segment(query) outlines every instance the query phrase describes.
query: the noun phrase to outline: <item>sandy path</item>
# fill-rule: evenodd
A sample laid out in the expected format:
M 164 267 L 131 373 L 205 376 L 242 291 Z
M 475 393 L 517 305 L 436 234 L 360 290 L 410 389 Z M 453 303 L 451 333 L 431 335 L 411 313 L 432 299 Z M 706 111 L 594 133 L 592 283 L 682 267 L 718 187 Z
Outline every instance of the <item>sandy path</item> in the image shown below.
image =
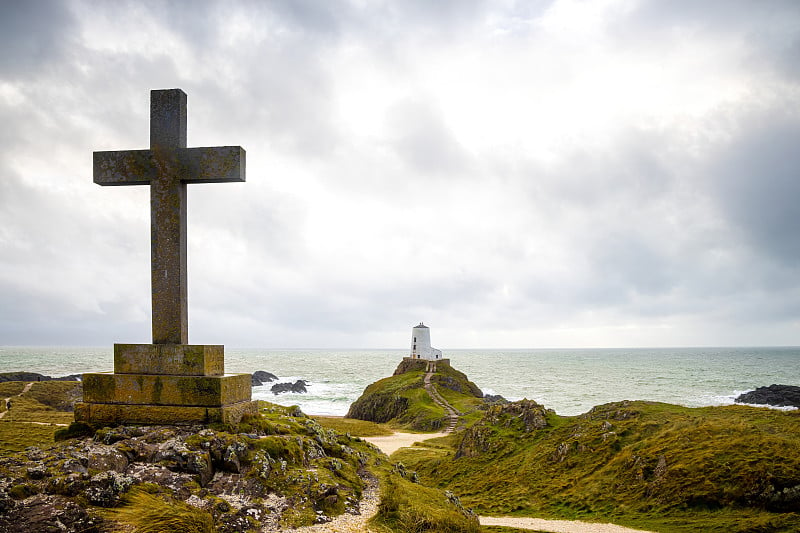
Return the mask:
M 416 442 L 422 442 L 428 439 L 446 436 L 448 433 L 427 433 L 423 434 L 417 433 L 405 433 L 399 432 L 389 436 L 365 437 L 360 438 L 375 445 L 388 456 L 403 447 L 411 447 Z
M 491 526 L 501 526 L 549 532 L 554 533 L 650 533 L 650 532 L 628 528 L 612 524 L 602 523 L 593 523 L 576 521 L 556 520 L 549 520 L 532 518 L 514 517 L 495 517 L 479 516 L 480 525 Z

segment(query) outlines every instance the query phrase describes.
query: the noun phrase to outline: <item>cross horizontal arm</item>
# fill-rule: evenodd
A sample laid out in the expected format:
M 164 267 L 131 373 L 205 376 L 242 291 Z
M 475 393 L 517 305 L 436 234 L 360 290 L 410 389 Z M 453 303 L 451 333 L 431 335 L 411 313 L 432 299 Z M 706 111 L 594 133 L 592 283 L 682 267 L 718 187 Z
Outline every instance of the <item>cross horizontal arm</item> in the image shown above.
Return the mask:
M 224 146 L 222 147 L 205 147 L 181 149 L 178 152 L 185 172 L 181 177 L 182 181 L 189 182 L 206 182 L 210 183 L 233 182 L 245 182 L 246 153 L 244 149 L 239 146 Z
M 114 186 L 123 185 L 139 185 L 148 184 L 159 175 L 171 175 L 184 182 L 204 182 L 208 183 L 231 182 L 245 182 L 245 150 L 239 146 L 219 147 L 182 148 L 162 152 L 151 150 L 105 151 L 94 152 L 93 157 L 94 182 L 100 185 Z
M 147 184 L 157 177 L 158 168 L 153 161 L 153 152 L 149 150 L 129 150 L 127 151 L 98 151 L 93 153 L 93 179 L 96 184 L 105 185 L 140 185 Z

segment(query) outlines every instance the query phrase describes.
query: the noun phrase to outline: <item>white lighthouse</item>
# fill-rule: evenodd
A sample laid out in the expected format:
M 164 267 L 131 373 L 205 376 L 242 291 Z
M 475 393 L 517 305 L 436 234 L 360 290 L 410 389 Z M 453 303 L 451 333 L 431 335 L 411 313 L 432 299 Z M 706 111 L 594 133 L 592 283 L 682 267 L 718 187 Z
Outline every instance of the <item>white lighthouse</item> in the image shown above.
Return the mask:
M 442 351 L 431 347 L 430 334 L 430 329 L 421 322 L 412 329 L 412 340 L 410 357 L 413 359 L 438 360 L 442 360 Z

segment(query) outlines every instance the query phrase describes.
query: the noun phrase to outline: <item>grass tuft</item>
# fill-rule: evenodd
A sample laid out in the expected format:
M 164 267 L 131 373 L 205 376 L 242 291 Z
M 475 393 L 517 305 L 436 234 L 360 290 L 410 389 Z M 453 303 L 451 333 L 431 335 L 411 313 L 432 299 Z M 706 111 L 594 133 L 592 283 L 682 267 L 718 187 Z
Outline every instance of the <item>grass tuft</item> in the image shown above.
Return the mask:
M 385 530 L 412 533 L 434 532 L 441 533 L 479 533 L 481 529 L 476 516 L 464 510 L 456 498 L 448 496 L 439 490 L 423 486 L 406 479 L 394 471 L 383 473 L 381 481 L 381 501 L 376 515 L 370 523 Z
M 100 511 L 104 518 L 132 527 L 135 533 L 211 533 L 215 532 L 213 516 L 209 513 L 181 502 L 167 501 L 158 496 L 141 490 L 137 490 L 130 493 L 126 498 L 123 506 L 113 509 Z

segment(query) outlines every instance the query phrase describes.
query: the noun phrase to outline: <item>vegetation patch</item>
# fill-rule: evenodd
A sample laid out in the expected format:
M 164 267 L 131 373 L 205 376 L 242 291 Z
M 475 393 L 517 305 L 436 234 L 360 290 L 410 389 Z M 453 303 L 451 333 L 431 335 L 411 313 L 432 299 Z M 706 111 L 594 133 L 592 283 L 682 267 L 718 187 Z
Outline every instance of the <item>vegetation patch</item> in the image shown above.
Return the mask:
M 394 427 L 422 431 L 438 431 L 445 427 L 447 418 L 444 409 L 435 404 L 424 388 L 425 361 L 403 360 L 393 376 L 382 379 L 368 386 L 360 397 L 351 406 L 346 417 L 380 423 L 387 423 Z M 481 391 L 462 373 L 454 369 L 448 364 L 441 362 L 437 364 L 437 371 L 432 378 L 432 382 L 451 405 L 463 412 L 474 412 L 483 404 Z
M 314 419 L 322 426 L 336 431 L 354 436 L 362 437 L 383 436 L 387 436 L 395 433 L 392 429 L 384 425 L 372 422 L 350 418 L 315 416 Z
M 209 512 L 170 498 L 153 494 L 140 490 L 130 492 L 120 507 L 103 511 L 102 515 L 109 520 L 132 528 L 138 533 L 214 533 L 215 529 L 213 516 Z
M 464 504 L 490 516 L 507 514 L 610 521 L 656 531 L 797 531 L 800 525 L 800 413 L 739 406 L 692 408 L 649 402 L 621 402 L 599 406 L 578 417 L 560 417 L 533 402 L 524 401 L 489 408 L 484 418 L 452 440 L 450 450 L 401 450 L 395 457 L 419 473 L 420 480 L 428 485 L 450 490 L 459 495 Z
M 477 533 L 481 531 L 477 516 L 463 507 L 457 497 L 450 493 L 420 485 L 414 481 L 415 477 L 401 466 L 392 468 L 384 468 L 381 475 L 381 500 L 376 516 L 370 521 L 371 525 L 387 530 L 408 533 L 436 532 L 441 533 Z

